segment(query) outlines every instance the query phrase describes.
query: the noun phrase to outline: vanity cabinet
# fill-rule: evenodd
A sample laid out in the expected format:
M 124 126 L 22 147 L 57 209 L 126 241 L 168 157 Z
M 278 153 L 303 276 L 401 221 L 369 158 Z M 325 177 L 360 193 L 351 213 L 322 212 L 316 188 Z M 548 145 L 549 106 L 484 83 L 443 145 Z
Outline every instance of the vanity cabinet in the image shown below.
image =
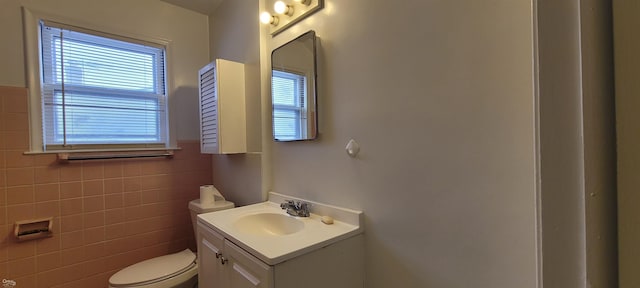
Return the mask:
M 265 264 L 242 249 L 211 229 L 201 224 L 198 224 L 198 271 L 199 288 L 224 288 L 228 287 L 239 288 L 273 288 L 273 267 Z
M 343 240 L 273 265 L 268 265 L 216 231 L 199 221 L 197 227 L 198 261 L 198 276 L 200 288 L 248 288 L 252 287 L 267 288 L 324 288 L 328 287 L 337 288 L 349 288 L 364 287 L 363 242 L 361 234 Z

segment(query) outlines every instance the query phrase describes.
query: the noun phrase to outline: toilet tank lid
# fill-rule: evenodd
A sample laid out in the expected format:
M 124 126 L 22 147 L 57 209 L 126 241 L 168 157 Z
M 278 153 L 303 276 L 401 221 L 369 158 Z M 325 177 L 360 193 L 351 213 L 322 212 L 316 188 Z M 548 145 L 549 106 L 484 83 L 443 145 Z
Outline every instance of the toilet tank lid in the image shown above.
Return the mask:
M 210 204 L 201 204 L 199 199 L 197 199 L 189 202 L 189 209 L 192 211 L 196 212 L 198 214 L 205 213 L 234 208 L 234 203 L 229 201 L 224 200 L 220 201 L 216 201 Z
M 163 279 L 181 273 L 189 268 L 195 262 L 196 256 L 191 250 L 187 249 L 180 252 L 168 255 L 161 256 L 143 261 L 132 265 L 125 268 L 116 273 L 109 279 L 109 283 L 114 286 L 121 286 L 147 282 Z

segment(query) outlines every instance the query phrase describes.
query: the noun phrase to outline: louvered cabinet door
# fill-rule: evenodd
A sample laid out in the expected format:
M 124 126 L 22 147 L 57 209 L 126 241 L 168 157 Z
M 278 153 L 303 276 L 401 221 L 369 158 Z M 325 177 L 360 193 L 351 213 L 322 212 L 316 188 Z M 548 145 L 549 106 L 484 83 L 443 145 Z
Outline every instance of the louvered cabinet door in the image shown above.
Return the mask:
M 220 59 L 218 59 L 199 70 L 199 97 L 200 119 L 201 153 L 216 154 L 223 154 L 246 153 L 246 121 L 244 64 Z

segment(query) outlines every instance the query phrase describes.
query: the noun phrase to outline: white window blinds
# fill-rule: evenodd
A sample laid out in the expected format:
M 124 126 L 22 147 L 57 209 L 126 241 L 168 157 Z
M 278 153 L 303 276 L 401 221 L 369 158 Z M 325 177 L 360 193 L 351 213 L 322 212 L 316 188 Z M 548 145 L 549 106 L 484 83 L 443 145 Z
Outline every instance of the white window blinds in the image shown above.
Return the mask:
M 90 145 L 107 146 L 107 145 L 142 146 L 147 147 L 166 146 L 168 140 L 167 109 L 167 101 L 165 83 L 165 52 L 163 47 L 138 41 L 124 41 L 119 39 L 94 35 L 53 23 L 41 23 L 42 71 L 43 136 L 45 149 L 57 149 Z
M 306 83 L 306 77 L 302 75 L 283 71 L 273 70 L 272 75 L 273 121 L 274 138 L 278 140 L 290 140 L 303 138 L 306 133 L 306 103 L 305 99 Z

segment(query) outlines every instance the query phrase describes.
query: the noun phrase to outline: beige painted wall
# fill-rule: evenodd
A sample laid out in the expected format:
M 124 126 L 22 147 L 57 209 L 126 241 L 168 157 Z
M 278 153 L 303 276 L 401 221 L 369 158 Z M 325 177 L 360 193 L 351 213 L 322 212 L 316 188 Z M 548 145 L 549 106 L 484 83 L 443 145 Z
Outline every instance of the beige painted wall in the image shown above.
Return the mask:
M 380 288 L 400 280 L 404 286 L 448 286 L 463 282 L 486 266 L 473 267 L 473 256 L 450 257 L 447 249 L 465 243 L 465 239 L 452 238 L 439 242 L 442 232 L 450 232 L 447 223 L 473 231 L 473 223 L 455 222 L 462 217 L 478 217 L 475 221 L 489 220 L 495 215 L 475 206 L 473 200 L 487 190 L 497 200 L 489 205 L 495 214 L 518 206 L 522 222 L 502 226 L 479 238 L 468 238 L 496 244 L 506 239 L 491 237 L 526 227 L 535 229 L 535 219 L 540 221 L 539 231 L 514 240 L 541 241 L 538 251 L 529 250 L 530 262 L 509 268 L 535 276 L 535 267 L 540 267 L 543 287 L 615 287 L 617 283 L 615 218 L 615 156 L 613 120 L 610 0 L 525 1 L 488 7 L 493 14 L 488 18 L 474 18 L 479 10 L 470 3 L 407 3 L 386 8 L 384 4 L 340 3 L 328 1 L 325 10 L 277 37 L 264 36 L 268 52 L 308 29 L 316 29 L 320 37 L 320 140 L 312 143 L 272 143 L 273 190 L 316 200 L 363 209 L 368 217 L 368 286 Z M 351 136 L 363 144 L 363 154 L 356 160 L 347 159 L 343 151 L 344 144 Z M 494 113 L 519 113 L 507 127 L 496 121 L 483 108 Z M 477 133 L 488 128 L 512 138 L 504 142 L 486 139 L 487 133 Z M 482 30 L 492 25 L 510 26 L 513 34 Z M 437 266 L 438 260 L 407 262 L 417 258 L 430 259 L 430 255 L 448 261 L 450 267 Z M 398 274 L 388 283 L 378 277 L 388 270 Z M 483 182 L 494 170 L 502 171 L 499 180 Z M 521 85 L 538 74 L 539 87 Z M 438 243 L 444 250 L 431 251 L 422 243 Z M 471 15 L 460 18 L 454 17 L 464 6 Z M 471 167 L 476 164 L 488 169 L 455 169 L 456 165 Z M 462 279 L 454 279 L 458 267 L 465 267 Z M 520 170 L 509 168 L 516 154 Z M 533 63 L 506 60 L 516 55 Z M 435 280 L 429 277 L 431 269 L 439 271 Z M 485 264 L 495 268 L 501 264 L 492 260 Z M 538 204 L 539 211 L 521 209 Z M 508 254 L 509 245 L 495 255 Z M 509 198 L 514 191 L 519 191 L 520 198 Z M 529 28 L 522 19 L 535 20 Z M 535 170 L 537 160 L 537 177 L 525 172 Z M 470 245 L 471 252 L 484 248 Z M 369 139 L 370 149 L 362 139 Z M 535 253 L 541 256 L 536 264 Z M 532 109 L 540 115 L 529 114 Z M 500 18 L 509 14 L 514 18 Z
M 640 23 L 640 6 L 638 1 L 613 0 L 614 14 L 614 42 L 617 136 L 618 170 L 618 217 L 620 288 L 640 287 L 640 275 L 637 270 L 640 265 L 640 237 L 638 203 L 640 203 L 640 194 L 637 189 L 640 185 L 640 147 L 640 98 L 638 94 L 640 90 L 640 82 L 637 77 L 640 73 L 640 58 L 637 53 L 640 49 L 640 38 L 637 33 L 637 28 Z
M 533 67 L 533 14 L 531 1 L 335 1 L 328 0 L 323 10 L 275 37 L 265 36 L 267 53 L 310 28 L 319 35 L 319 139 L 311 142 L 272 143 L 272 190 L 313 200 L 363 210 L 366 218 L 366 287 L 536 287 L 537 276 L 535 162 L 535 131 Z M 349 158 L 343 149 L 350 138 L 357 140 L 363 148 L 356 159 Z M 268 129 L 270 123 L 263 123 L 263 129 Z
M 209 21 L 210 37 L 210 59 L 220 58 L 240 62 L 245 64 L 247 132 L 247 146 L 249 153 L 233 155 L 213 155 L 213 183 L 229 200 L 233 201 L 238 205 L 247 205 L 265 200 L 262 185 L 262 134 L 261 89 L 259 31 L 257 2 L 252 0 L 235 0 L 222 2 L 211 16 Z
M 167 64 L 171 70 L 169 77 L 174 87 L 169 87 L 170 103 L 175 123 L 178 140 L 194 140 L 199 139 L 198 125 L 197 70 L 208 62 L 208 20 L 207 16 L 193 12 L 156 0 L 138 0 L 134 1 L 120 0 L 107 1 L 59 0 L 55 1 L 41 0 L 0 0 L 0 33 L 3 37 L 0 54 L 0 85 L 18 86 L 26 87 L 25 75 L 30 71 L 25 71 L 21 6 L 45 13 L 58 16 L 112 33 L 157 38 L 171 41 L 171 49 Z

